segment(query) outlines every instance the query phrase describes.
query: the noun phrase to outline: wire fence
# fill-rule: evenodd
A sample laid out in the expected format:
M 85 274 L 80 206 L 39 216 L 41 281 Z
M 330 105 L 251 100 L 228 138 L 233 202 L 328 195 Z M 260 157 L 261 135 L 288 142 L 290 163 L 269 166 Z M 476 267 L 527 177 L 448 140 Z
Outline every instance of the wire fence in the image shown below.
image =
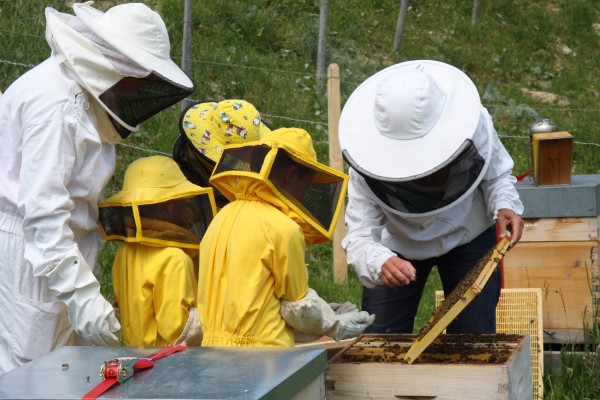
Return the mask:
M 273 68 L 269 68 L 258 66 L 225 62 L 219 62 L 196 59 L 191 59 L 192 65 L 199 65 L 211 67 L 253 70 L 265 72 L 291 75 L 308 79 L 315 79 L 314 75 L 306 72 Z M 328 126 L 327 122 L 296 118 L 288 116 L 262 113 L 266 117 L 273 119 L 278 119 L 319 126 L 326 130 Z M 556 107 L 549 106 L 547 107 L 538 107 L 535 111 L 545 113 L 554 111 L 569 112 L 585 112 L 600 113 L 600 109 L 590 108 L 578 108 Z M 3 56 L 7 58 L 0 58 L 0 64 L 7 64 L 23 68 L 23 72 L 36 66 L 36 64 L 18 61 L 14 59 L 9 59 L 10 52 L 4 52 Z M 171 155 L 158 150 L 145 148 L 121 142 L 119 146 L 126 147 L 137 151 L 158 154 Z M 17 36 L 23 36 L 41 39 L 45 41 L 43 36 L 35 35 L 8 30 L 0 29 L 0 35 Z M 499 133 L 499 138 L 521 140 L 530 140 L 528 133 L 523 135 L 510 135 Z M 489 109 L 510 109 L 516 107 L 513 105 L 487 103 L 482 104 Z M 39 47 L 37 48 L 30 48 L 26 53 L 33 54 L 40 54 L 49 53 L 48 47 Z M 591 146 L 600 147 L 600 143 L 577 141 L 572 143 L 583 146 Z M 357 87 L 360 82 L 342 81 L 346 84 L 352 84 Z M 194 102 L 201 100 L 191 98 L 186 100 Z M 18 53 L 22 56 L 24 52 L 20 50 Z M 325 145 L 326 141 L 317 141 Z

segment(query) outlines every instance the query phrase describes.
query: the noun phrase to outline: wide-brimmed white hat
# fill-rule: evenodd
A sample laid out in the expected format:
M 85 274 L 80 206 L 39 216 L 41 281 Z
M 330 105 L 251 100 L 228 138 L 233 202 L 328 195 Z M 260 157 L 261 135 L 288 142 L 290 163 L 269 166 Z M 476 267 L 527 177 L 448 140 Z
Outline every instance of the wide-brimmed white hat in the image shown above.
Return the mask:
M 466 141 L 472 139 L 477 129 L 481 113 L 481 103 L 477 89 L 468 76 L 453 66 L 440 62 L 428 60 L 416 60 L 396 64 L 377 73 L 366 80 L 351 94 L 342 111 L 339 128 L 339 141 L 346 160 L 374 178 L 386 180 L 407 180 L 426 175 L 451 159 Z
M 95 33 L 105 41 L 141 66 L 158 74 L 172 82 L 185 87 L 193 87 L 193 83 L 183 70 L 170 59 L 170 43 L 166 27 L 160 15 L 142 3 L 128 3 L 115 6 L 104 13 L 92 7 L 93 1 L 84 3 L 73 3 L 73 9 L 78 18 Z

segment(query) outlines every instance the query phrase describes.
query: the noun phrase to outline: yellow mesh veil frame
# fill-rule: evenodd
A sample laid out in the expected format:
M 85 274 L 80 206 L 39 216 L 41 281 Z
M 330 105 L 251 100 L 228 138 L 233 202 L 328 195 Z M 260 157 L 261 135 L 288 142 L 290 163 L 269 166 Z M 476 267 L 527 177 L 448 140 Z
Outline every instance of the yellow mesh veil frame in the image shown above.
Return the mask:
M 210 182 L 232 202 L 235 198 L 237 177 L 245 176 L 264 183 L 274 195 L 296 213 L 305 224 L 300 223 L 306 237 L 307 243 L 320 243 L 330 240 L 345 199 L 348 180 L 347 175 L 302 155 L 298 154 L 292 154 L 284 148 L 272 143 L 257 142 L 256 144 L 231 146 L 225 148 L 212 176 Z M 275 178 L 280 172 L 281 159 L 298 166 L 306 173 L 305 179 L 306 190 L 300 190 L 300 195 L 292 188 L 284 189 Z
M 208 226 L 216 213 L 216 207 L 212 188 L 204 188 L 192 194 L 188 193 L 178 197 L 164 198 L 156 201 L 106 202 L 99 205 L 99 224 L 106 240 L 128 242 L 135 242 L 156 247 L 176 247 L 197 250 L 200 242 Z
M 216 211 L 213 189 L 195 185 L 188 181 L 175 162 L 171 158 L 159 155 L 136 159 L 128 167 L 124 176 L 122 190 L 115 194 L 99 205 L 99 222 L 107 240 L 116 240 L 128 242 L 137 242 L 157 246 L 171 246 L 185 248 L 197 248 L 200 240 Z

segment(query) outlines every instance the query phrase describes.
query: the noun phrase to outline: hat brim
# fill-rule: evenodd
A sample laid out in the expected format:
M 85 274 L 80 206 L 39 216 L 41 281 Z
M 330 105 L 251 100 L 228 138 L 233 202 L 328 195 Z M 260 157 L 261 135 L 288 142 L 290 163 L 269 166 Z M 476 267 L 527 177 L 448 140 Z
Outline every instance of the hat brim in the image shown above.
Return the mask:
M 199 186 L 187 181 L 183 181 L 173 187 L 165 188 L 145 188 L 142 190 L 123 190 L 115 194 L 99 204 L 99 207 L 119 206 L 135 204 L 152 204 L 174 199 L 190 197 L 210 193 L 212 189 Z
M 345 104 L 341 114 L 339 126 L 339 137 L 341 149 L 362 169 L 375 178 L 390 179 L 409 179 L 423 175 L 449 160 L 467 139 L 472 139 L 476 131 L 481 111 L 480 97 L 475 86 L 466 74 L 451 65 L 431 60 L 415 60 L 394 65 L 374 74 L 355 89 Z M 380 84 L 391 76 L 414 70 L 419 64 L 423 66 L 423 71 L 431 75 L 439 86 L 447 95 L 446 105 L 438 121 L 432 130 L 419 138 L 405 140 L 393 139 L 382 134 L 377 129 L 373 114 L 377 89 Z
M 190 78 L 182 69 L 169 58 L 164 59 L 156 56 L 132 44 L 129 39 L 116 33 L 114 27 L 103 22 L 101 18 L 104 13 L 85 3 L 73 3 L 73 9 L 78 18 L 88 27 L 92 30 L 100 37 L 122 53 L 146 69 L 156 72 L 162 77 L 178 85 L 189 88 L 193 88 L 194 86 Z

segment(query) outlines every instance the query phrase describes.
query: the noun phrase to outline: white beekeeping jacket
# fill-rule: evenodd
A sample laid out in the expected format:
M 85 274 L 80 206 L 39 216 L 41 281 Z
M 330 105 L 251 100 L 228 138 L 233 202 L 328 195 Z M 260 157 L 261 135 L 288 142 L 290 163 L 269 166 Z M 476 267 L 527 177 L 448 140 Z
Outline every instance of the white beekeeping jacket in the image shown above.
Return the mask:
M 346 250 L 348 262 L 356 270 L 362 283 L 369 288 L 382 284 L 379 275 L 382 265 L 388 258 L 397 253 L 403 257 L 414 260 L 425 259 L 441 255 L 460 245 L 470 242 L 488 228 L 493 225 L 499 209 L 508 208 L 521 215 L 524 210 L 514 184 L 517 180 L 511 174 L 514 163 L 497 136 L 488 112 L 482 107 L 482 116 L 486 123 L 481 125 L 492 130 L 492 153 L 489 166 L 478 188 L 462 201 L 450 208 L 434 215 L 409 217 L 405 214 L 401 215 L 391 208 L 386 206 L 370 189 L 363 178 L 351 168 L 348 190 L 349 199 L 345 215 L 346 235 L 342 242 L 342 247 Z M 489 132 L 481 130 L 476 133 L 475 142 L 484 142 L 480 138 L 489 136 Z
M 0 162 L 5 173 L 0 174 L 0 202 L 2 211 L 19 215 L 23 218 L 26 241 L 26 261 L 32 264 L 34 275 L 45 275 L 46 265 L 62 258 L 61 254 L 74 246 L 73 239 L 89 232 L 99 232 L 97 224 L 98 209 L 97 203 L 114 171 L 115 163 L 115 150 L 113 145 L 103 143 L 98 132 L 99 126 L 93 103 L 89 102 L 79 85 L 62 73 L 56 61 L 52 57 L 22 77 L 11 91 L 2 96 L 2 105 L 0 109 Z M 104 112 L 100 108 L 98 114 L 110 124 Z M 44 220 L 42 225 L 38 225 L 42 216 Z
M 64 305 L 56 300 L 56 293 L 48 288 L 44 275 L 67 256 L 77 253 L 84 257 L 88 265 L 95 266 L 97 253 L 101 245 L 101 234 L 97 224 L 98 212 L 97 203 L 102 197 L 104 188 L 113 173 L 115 165 L 115 145 L 102 142 L 98 131 L 116 134 L 105 112 L 97 105 L 89 101 L 79 85 L 67 76 L 53 57 L 21 76 L 0 98 L 0 224 L 0 243 L 3 247 L 0 256 L 0 274 L 6 284 L 0 284 L 0 306 L 9 308 L 0 310 L 0 355 L 0 374 L 71 341 L 73 334 Z

